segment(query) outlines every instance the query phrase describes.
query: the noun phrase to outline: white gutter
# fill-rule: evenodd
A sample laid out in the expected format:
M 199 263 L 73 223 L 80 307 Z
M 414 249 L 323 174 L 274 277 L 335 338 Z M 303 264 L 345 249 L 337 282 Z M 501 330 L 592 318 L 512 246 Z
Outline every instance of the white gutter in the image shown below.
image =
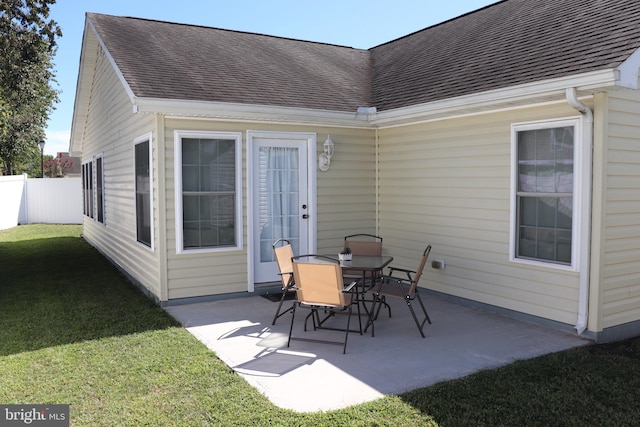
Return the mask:
M 568 104 L 583 115 L 582 138 L 578 153 L 582 174 L 580 178 L 582 189 L 580 196 L 580 215 L 582 215 L 580 223 L 578 248 L 579 252 L 579 287 L 578 316 L 575 328 L 580 336 L 587 327 L 590 279 L 590 251 L 591 209 L 592 173 L 593 129 L 593 113 L 585 104 L 578 100 L 575 88 L 566 88 L 566 97 Z
M 241 122 L 271 122 L 297 124 L 310 124 L 319 125 L 370 128 L 370 115 L 351 112 L 320 110 L 310 108 L 290 107 L 207 101 L 173 100 L 154 98 L 133 98 L 133 113 L 160 114 L 170 118 L 191 118 L 212 119 Z
M 531 105 L 531 98 L 536 98 L 540 102 L 563 102 L 566 87 L 574 87 L 586 91 L 599 91 L 615 89 L 620 80 L 620 72 L 616 69 L 606 69 L 582 74 L 534 82 L 472 94 L 416 105 L 378 112 L 374 124 L 380 127 L 384 128 L 398 124 L 402 125 L 408 122 L 415 123 L 415 121 L 427 116 L 439 118 L 445 117 L 450 118 L 452 114 L 458 114 L 468 112 L 487 111 L 487 109 L 496 109 L 513 108 L 519 105 Z
M 133 105 L 133 113 L 160 114 L 172 118 L 193 118 L 212 119 L 243 122 L 270 122 L 364 128 L 385 128 L 403 125 L 426 119 L 450 118 L 455 114 L 468 115 L 513 108 L 523 105 L 530 105 L 533 98 L 537 103 L 556 102 L 565 102 L 565 88 L 572 87 L 587 91 L 615 89 L 620 80 L 620 71 L 615 69 L 607 69 L 571 76 L 530 83 L 411 106 L 380 112 L 374 107 L 359 107 L 356 112 L 326 111 L 310 108 L 289 107 L 209 101 L 175 100 L 159 98 L 138 98 L 127 92 Z

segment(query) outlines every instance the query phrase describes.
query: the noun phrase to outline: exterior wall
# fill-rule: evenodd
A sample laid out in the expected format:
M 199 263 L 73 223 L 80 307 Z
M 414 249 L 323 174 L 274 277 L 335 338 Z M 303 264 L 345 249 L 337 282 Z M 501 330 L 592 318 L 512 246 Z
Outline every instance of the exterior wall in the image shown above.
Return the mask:
M 427 265 L 420 286 L 436 291 L 568 324 L 575 324 L 577 319 L 579 276 L 578 272 L 510 262 L 509 257 L 510 231 L 511 127 L 513 123 L 578 116 L 577 112 L 564 103 L 458 118 L 379 130 L 379 232 L 385 237 L 384 246 L 394 257 L 394 264 L 416 269 L 420 254 L 427 244 L 433 245 L 430 260 L 441 259 L 447 264 L 445 270 L 434 270 Z
M 321 153 L 323 140 L 329 133 L 335 144 L 335 152 L 329 172 L 317 172 L 317 235 L 318 252 L 336 252 L 342 246 L 344 235 L 361 232 L 375 233 L 375 159 L 374 132 L 370 130 L 335 128 L 326 128 L 315 126 L 228 122 L 167 118 L 164 122 L 164 183 L 166 202 L 166 217 L 163 224 L 166 228 L 167 300 L 247 291 L 250 263 L 247 250 L 248 240 L 247 199 L 247 130 L 264 131 L 317 133 L 317 154 Z M 243 138 L 243 245 L 242 250 L 202 253 L 176 253 L 174 161 L 174 132 L 176 130 L 242 132 Z
M 597 225 L 602 235 L 602 243 L 598 256 L 599 262 L 595 278 L 601 282 L 600 299 L 600 307 L 598 331 L 627 323 L 640 320 L 640 117 L 640 91 L 612 92 L 605 100 L 608 108 L 604 116 L 607 124 L 603 130 L 606 144 L 602 149 L 604 160 L 601 183 L 605 197 L 602 201 L 602 214 Z
M 136 281 L 154 295 L 160 296 L 160 287 L 158 253 L 158 229 L 156 220 L 154 231 L 156 247 L 154 251 L 136 242 L 133 139 L 155 130 L 155 118 L 149 115 L 133 114 L 131 104 L 120 82 L 104 54 L 98 54 L 97 69 L 93 83 L 86 130 L 82 143 L 82 163 L 93 160 L 99 155 L 103 154 L 105 205 L 105 225 L 89 217 L 84 217 L 84 238 L 125 271 Z M 157 190 L 155 192 L 158 168 L 154 166 L 154 218 L 158 216 Z

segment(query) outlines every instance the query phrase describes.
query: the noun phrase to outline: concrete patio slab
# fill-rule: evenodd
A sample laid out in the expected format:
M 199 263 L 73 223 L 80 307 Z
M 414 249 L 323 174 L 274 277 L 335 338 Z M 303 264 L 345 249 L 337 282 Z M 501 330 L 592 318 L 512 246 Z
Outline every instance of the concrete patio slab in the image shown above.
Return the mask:
M 428 294 L 424 298 L 433 325 L 425 325 L 426 338 L 422 339 L 403 301 L 391 301 L 392 317 L 382 312 L 376 323 L 375 335 L 349 333 L 347 354 L 342 354 L 342 346 L 293 340 L 288 348 L 287 341 L 291 315 L 283 315 L 274 326 L 270 325 L 278 304 L 259 296 L 167 307 L 167 311 L 220 358 L 277 406 L 301 412 L 333 410 L 465 376 L 479 370 L 501 366 L 519 359 L 530 358 L 590 343 L 574 334 L 486 312 Z M 303 331 L 304 316 L 309 312 L 305 310 L 296 315 L 293 336 L 337 340 L 342 340 L 343 333 L 332 331 Z M 344 316 L 338 316 L 334 322 L 346 321 Z

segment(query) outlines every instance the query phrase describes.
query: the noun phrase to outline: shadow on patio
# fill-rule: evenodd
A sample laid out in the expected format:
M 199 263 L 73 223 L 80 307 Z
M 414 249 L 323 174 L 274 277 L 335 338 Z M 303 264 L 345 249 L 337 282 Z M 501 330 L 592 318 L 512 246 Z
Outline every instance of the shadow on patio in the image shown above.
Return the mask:
M 382 311 L 376 325 L 376 336 L 372 338 L 369 331 L 361 336 L 356 333 L 349 334 L 347 354 L 343 355 L 341 346 L 292 340 L 290 348 L 286 347 L 291 315 L 283 315 L 275 325 L 271 323 L 277 304 L 259 296 L 169 307 L 165 309 L 234 370 L 278 406 L 301 412 L 323 411 L 341 408 L 468 375 L 479 370 L 501 366 L 518 359 L 525 359 L 590 343 L 568 332 L 560 331 L 494 314 L 452 302 L 427 292 L 422 296 L 433 323 L 424 327 L 426 339 L 422 339 L 402 301 L 390 301 L 393 318 Z M 294 336 L 318 337 L 331 335 L 329 339 L 341 338 L 341 331 L 302 331 L 303 316 L 296 316 Z

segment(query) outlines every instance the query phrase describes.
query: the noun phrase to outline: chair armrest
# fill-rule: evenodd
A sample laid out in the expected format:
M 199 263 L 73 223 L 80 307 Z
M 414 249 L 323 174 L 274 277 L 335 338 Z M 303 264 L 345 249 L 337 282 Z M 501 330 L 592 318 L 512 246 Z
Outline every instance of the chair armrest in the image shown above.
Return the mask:
M 280 276 L 284 276 L 282 275 L 288 274 L 290 275 L 289 278 L 287 285 L 286 283 L 286 288 L 290 288 L 294 286 L 295 285 L 294 280 L 293 272 L 281 272 L 277 274 Z
M 406 273 L 416 273 L 416 271 L 406 269 L 397 267 L 389 266 L 391 267 L 388 267 L 390 271 L 398 271 Z
M 384 276 L 380 276 L 380 283 L 383 285 L 388 282 L 391 281 L 397 282 L 399 284 L 410 285 L 412 281 L 412 279 L 403 278 L 394 276 L 386 275 L 382 275 Z
M 410 275 L 415 274 L 416 274 L 416 271 L 392 266 L 393 267 L 389 267 L 389 275 L 392 276 L 395 270 L 396 271 L 406 273 L 406 274 L 410 281 L 413 280 L 412 276 Z
M 343 292 L 350 292 L 353 288 L 358 282 L 357 280 L 351 283 L 346 287 L 343 290 Z

